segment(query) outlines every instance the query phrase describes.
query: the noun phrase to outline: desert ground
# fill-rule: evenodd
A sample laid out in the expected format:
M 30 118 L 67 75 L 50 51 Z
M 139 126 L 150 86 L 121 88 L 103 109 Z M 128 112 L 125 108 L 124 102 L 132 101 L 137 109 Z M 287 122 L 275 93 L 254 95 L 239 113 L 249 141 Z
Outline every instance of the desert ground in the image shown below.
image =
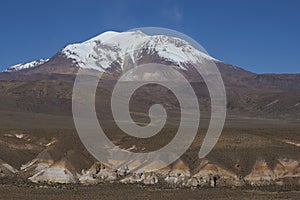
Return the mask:
M 300 192 L 296 188 L 292 190 L 285 188 L 238 188 L 234 189 L 230 188 L 203 188 L 181 189 L 163 189 L 156 187 L 146 187 L 139 185 L 128 185 L 102 184 L 104 185 L 90 186 L 74 186 L 60 185 L 55 187 L 32 185 L 30 187 L 26 186 L 5 185 L 1 185 L 0 188 L 1 195 L 0 199 L 10 199 L 15 200 L 22 199 L 26 200 L 39 199 L 51 200 L 58 199 L 66 200 L 64 199 L 102 199 L 106 200 L 115 199 L 160 199 L 165 200 L 170 199 L 174 200 L 187 199 L 191 200 L 194 199 L 235 199 L 248 200 L 257 199 L 261 200 L 280 199 L 298 199 Z
M 14 177 L 13 178 L 1 179 L 0 190 L 1 195 L 0 199 L 175 199 L 292 199 L 298 199 L 300 192 L 299 180 L 297 177 L 284 180 L 284 185 L 254 186 L 245 185 L 238 187 L 217 186 L 213 188 L 207 187 L 182 187 L 174 188 L 159 184 L 147 186 L 142 184 L 102 183 L 91 186 L 86 186 L 79 184 L 36 184 L 29 182 L 26 178 Z M 296 160 L 300 159 L 299 149 L 300 129 L 298 121 L 266 120 L 250 118 L 238 118 L 231 117 L 227 122 L 222 134 L 215 148 L 206 158 L 217 165 L 241 175 L 245 176 L 250 173 L 256 160 L 261 159 L 265 160 L 270 168 L 274 167 L 280 158 L 290 158 Z M 2 143 L 1 150 L 1 158 L 16 168 L 20 168 L 21 165 L 34 158 L 42 149 L 37 145 L 33 145 L 42 142 L 47 143 L 55 137 L 58 141 L 56 145 L 51 151 L 55 158 L 53 159 L 60 159 L 63 154 L 67 154 L 73 152 L 74 155 L 66 155 L 75 168 L 88 168 L 92 163 L 91 159 L 85 151 L 74 129 L 58 128 L 50 128 L 22 129 L 17 130 L 8 128 L 0 130 L 0 135 Z M 196 157 L 202 140 L 205 129 L 200 129 L 199 133 L 190 148 L 181 158 L 189 167 L 191 171 L 196 170 L 200 160 Z M 24 144 L 21 140 L 14 138 L 6 138 L 7 134 L 13 134 L 20 133 L 30 135 L 32 148 L 28 148 L 31 144 Z M 114 137 L 115 142 L 127 146 L 128 138 L 121 135 Z M 168 128 L 161 134 L 169 135 L 166 140 L 172 136 L 172 129 Z M 161 139 L 159 138 L 153 140 L 158 146 L 163 145 L 166 141 L 157 142 Z M 107 131 L 108 135 L 118 131 L 109 128 Z M 58 118 L 56 123 L 70 123 L 66 121 L 61 122 Z M 241 166 L 238 170 L 236 167 L 236 161 Z M 5 146 L 3 142 L 10 145 L 8 150 Z M 15 147 L 11 144 L 19 144 Z

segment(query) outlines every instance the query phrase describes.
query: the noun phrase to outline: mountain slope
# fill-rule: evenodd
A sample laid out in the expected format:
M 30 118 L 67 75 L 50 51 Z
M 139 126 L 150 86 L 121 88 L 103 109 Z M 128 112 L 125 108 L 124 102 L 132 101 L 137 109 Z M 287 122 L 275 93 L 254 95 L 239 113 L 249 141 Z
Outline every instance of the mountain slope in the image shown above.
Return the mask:
M 45 63 L 49 61 L 49 59 L 39 59 L 41 60 L 33 61 L 31 62 L 18 64 L 10 67 L 3 71 L 4 72 L 13 72 L 22 70 L 36 67 Z
M 214 62 L 220 71 L 226 87 L 228 106 L 228 112 L 237 115 L 254 117 L 259 116 L 270 118 L 299 118 L 299 107 L 300 99 L 299 95 L 300 85 L 300 74 L 288 75 L 262 74 L 256 74 L 218 60 L 196 49 L 188 43 L 178 38 L 161 35 L 149 36 L 139 31 L 122 33 L 114 32 L 107 32 L 81 43 L 68 45 L 51 58 L 46 60 L 42 60 L 22 65 L 13 66 L 0 75 L 0 82 L 2 94 L 3 108 L 12 110 L 49 113 L 60 113 L 71 114 L 71 100 L 72 84 L 78 69 L 82 68 L 100 71 L 105 74 L 104 79 L 108 79 L 114 81 L 123 73 L 128 70 L 141 64 L 155 62 L 171 66 L 184 75 L 189 81 L 194 83 L 194 87 L 204 110 L 209 111 L 209 98 L 207 89 L 200 75 L 194 70 L 192 66 L 207 60 Z M 140 102 L 148 101 L 147 94 L 139 94 L 142 98 Z M 104 90 L 111 90 L 113 82 L 107 83 Z M 163 100 L 165 96 L 156 95 Z M 15 81 L 15 84 L 7 83 L 11 81 Z M 176 105 L 175 100 L 171 105 Z

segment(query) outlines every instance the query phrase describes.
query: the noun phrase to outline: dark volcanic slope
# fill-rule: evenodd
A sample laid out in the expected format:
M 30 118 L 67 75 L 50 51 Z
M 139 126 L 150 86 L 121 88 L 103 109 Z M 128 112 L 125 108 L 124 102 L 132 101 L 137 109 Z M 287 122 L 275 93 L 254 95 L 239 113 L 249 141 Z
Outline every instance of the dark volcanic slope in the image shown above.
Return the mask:
M 227 95 L 227 106 L 229 115 L 248 116 L 262 118 L 273 118 L 296 119 L 300 119 L 300 74 L 288 75 L 263 74 L 259 75 L 244 70 L 218 61 L 217 65 L 222 75 L 225 84 Z M 39 113 L 71 116 L 71 105 L 72 89 L 75 76 L 76 68 L 66 61 L 62 61 L 61 57 L 56 55 L 48 62 L 36 68 L 18 72 L 10 73 L 0 73 L 0 94 L 1 98 L 0 111 L 13 111 L 33 113 Z M 207 89 L 205 84 L 201 81 L 191 83 L 199 98 L 200 106 L 203 111 L 209 111 L 209 98 Z M 98 94 L 99 98 L 109 99 L 115 81 L 104 81 L 100 83 L 101 87 Z M 164 90 L 158 90 L 156 97 L 162 98 L 157 101 L 173 101 L 169 102 L 176 107 L 177 105 L 173 98 L 167 98 L 164 94 Z M 149 98 L 150 93 L 146 91 L 138 95 L 139 99 L 136 100 L 137 105 L 150 103 L 145 103 Z M 48 73 L 53 69 L 54 73 Z M 104 97 L 101 91 L 104 91 Z M 61 71 L 54 69 L 62 69 Z
M 300 74 L 256 74 L 243 69 L 217 60 L 199 51 L 183 40 L 163 35 L 153 36 L 148 36 L 139 31 L 118 33 L 114 32 L 107 32 L 82 43 L 68 45 L 56 54 L 46 62 L 31 68 L 20 70 L 13 70 L 9 73 L 0 73 L 0 91 L 1 98 L 0 111 L 7 111 L 71 116 L 71 100 L 73 84 L 78 67 L 100 70 L 104 77 L 100 85 L 96 107 L 100 107 L 109 101 L 110 94 L 117 79 L 128 70 L 145 63 L 158 63 L 167 65 L 177 70 L 189 80 L 199 98 L 199 103 L 202 111 L 209 113 L 210 109 L 210 99 L 206 86 L 201 77 L 191 65 L 197 65 L 207 61 L 214 62 L 220 71 L 225 84 L 227 95 L 227 106 L 229 115 L 246 116 L 258 118 L 300 119 Z M 165 102 L 171 105 L 167 109 L 171 111 L 178 110 L 178 104 L 171 92 L 161 88 L 150 87 L 137 94 L 136 100 L 132 99 L 132 112 L 137 112 L 141 115 L 147 115 L 149 106 L 155 102 L 148 100 L 154 97 L 156 102 Z M 100 112 L 105 113 L 104 117 L 109 119 L 109 109 L 106 105 Z M 108 36 L 114 39 L 107 41 Z

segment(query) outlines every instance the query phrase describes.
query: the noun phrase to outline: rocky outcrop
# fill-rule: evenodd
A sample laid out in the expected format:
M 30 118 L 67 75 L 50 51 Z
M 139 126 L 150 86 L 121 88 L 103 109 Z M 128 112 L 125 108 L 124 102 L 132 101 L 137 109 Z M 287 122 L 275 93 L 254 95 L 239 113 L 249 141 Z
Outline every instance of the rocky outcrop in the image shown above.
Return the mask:
M 273 169 L 270 168 L 266 162 L 262 160 L 260 161 L 256 161 L 250 174 L 248 174 L 245 178 L 246 183 L 253 186 L 277 185 L 282 185 L 284 184 L 284 180 L 289 179 L 295 179 L 300 178 L 300 165 L 299 161 L 285 158 L 286 159 L 278 159 L 278 162 Z
M 117 171 L 112 169 L 112 168 L 102 163 L 98 162 L 97 162 L 88 170 L 82 170 L 82 174 L 80 175 L 78 175 L 80 183 L 89 185 L 90 184 L 96 184 L 102 182 L 111 182 L 116 180 L 117 178 Z
M 275 166 L 274 171 L 275 176 L 276 178 L 285 177 L 300 177 L 300 165 L 299 161 L 294 160 L 290 159 L 278 159 L 279 163 Z
M 187 181 L 186 186 L 191 187 L 195 187 L 199 186 L 201 187 L 208 186 L 212 187 L 221 186 L 240 186 L 244 185 L 242 178 L 241 178 L 232 172 L 221 167 L 215 164 L 208 163 L 210 162 L 206 160 L 202 161 L 200 169 Z
M 245 179 L 246 183 L 247 183 L 253 186 L 263 186 L 267 185 L 274 184 L 275 179 L 275 175 L 274 172 L 268 165 L 265 161 L 256 161 L 256 162 L 253 167 L 251 173 L 246 176 Z
M 57 162 L 50 166 L 50 167 L 43 169 L 29 178 L 32 182 L 37 183 L 76 183 L 77 181 L 77 177 L 76 172 L 74 168 L 68 161 L 64 160 Z
M 171 169 L 167 176 L 164 180 L 168 185 L 172 187 L 176 187 L 180 186 L 185 185 L 185 183 L 188 179 L 190 176 L 190 169 L 182 160 L 178 160 L 171 168 Z
M 21 166 L 19 171 L 0 159 L 0 178 L 11 177 L 18 175 L 28 178 L 31 182 L 38 183 L 78 183 L 86 185 L 92 185 L 102 183 L 111 183 L 157 185 L 175 188 L 176 187 L 229 187 L 227 186 L 237 187 L 246 185 L 253 186 L 283 185 L 286 183 L 300 184 L 300 162 L 296 160 L 284 158 L 277 160 L 279 161 L 271 168 L 265 160 L 256 160 L 249 173 L 245 176 L 241 176 L 234 172 L 208 160 L 202 160 L 197 169 L 191 170 L 187 164 L 182 160 L 178 160 L 171 165 L 166 167 L 162 161 L 156 161 L 151 163 L 143 164 L 137 161 L 132 161 L 128 162 L 122 161 L 110 161 L 106 164 L 99 162 L 95 162 L 88 170 L 84 169 L 80 172 L 77 171 L 70 161 L 65 158 L 55 162 L 48 153 L 45 151 L 38 155 L 38 157 L 27 163 Z
M 15 175 L 15 174 L 19 171 L 7 163 L 0 159 L 0 178 L 9 177 L 11 177 Z
M 38 173 L 43 170 L 50 167 L 50 166 L 54 164 L 54 161 L 48 152 L 46 150 L 42 152 L 36 157 L 36 158 L 25 164 L 20 167 L 21 173 L 26 175 L 24 176 L 32 176 L 37 173 Z
M 153 172 L 134 172 L 133 174 L 119 181 L 122 183 L 128 184 L 129 183 L 142 183 L 146 185 L 153 185 L 158 183 L 159 181 L 158 176 Z

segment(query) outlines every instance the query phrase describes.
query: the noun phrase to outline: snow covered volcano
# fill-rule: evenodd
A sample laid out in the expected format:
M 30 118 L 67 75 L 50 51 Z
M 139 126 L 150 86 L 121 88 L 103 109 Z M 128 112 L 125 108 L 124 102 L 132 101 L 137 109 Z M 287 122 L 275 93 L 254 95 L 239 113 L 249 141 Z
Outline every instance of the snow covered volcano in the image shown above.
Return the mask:
M 140 31 L 124 32 L 117 32 L 107 31 L 93 38 L 81 43 L 73 44 L 67 46 L 50 59 L 41 60 L 23 64 L 16 65 L 5 70 L 5 72 L 11 72 L 20 71 L 26 69 L 27 71 L 34 68 L 41 68 L 36 72 L 43 72 L 42 67 L 57 65 L 58 62 L 63 63 L 63 67 L 73 67 L 97 70 L 101 72 L 105 72 L 112 67 L 117 67 L 120 71 L 125 71 L 129 68 L 143 63 L 156 62 L 160 62 L 166 64 L 171 64 L 178 68 L 178 69 L 187 70 L 189 64 L 193 64 L 202 63 L 204 59 L 216 61 L 217 60 L 198 50 L 186 41 L 179 38 L 162 35 L 147 35 Z
M 120 65 L 123 71 L 127 61 L 137 65 L 144 57 L 151 55 L 155 55 L 162 60 L 172 62 L 183 69 L 186 69 L 185 65 L 188 63 L 192 63 L 202 62 L 203 59 L 215 60 L 213 58 L 196 49 L 190 44 L 183 40 L 178 38 L 162 35 L 149 36 L 140 31 L 133 32 L 125 32 L 121 33 L 113 32 L 106 32 L 83 43 L 70 45 L 66 47 L 62 50 L 62 53 L 73 60 L 79 67 L 99 70 L 104 71 L 111 66 L 112 63 Z

